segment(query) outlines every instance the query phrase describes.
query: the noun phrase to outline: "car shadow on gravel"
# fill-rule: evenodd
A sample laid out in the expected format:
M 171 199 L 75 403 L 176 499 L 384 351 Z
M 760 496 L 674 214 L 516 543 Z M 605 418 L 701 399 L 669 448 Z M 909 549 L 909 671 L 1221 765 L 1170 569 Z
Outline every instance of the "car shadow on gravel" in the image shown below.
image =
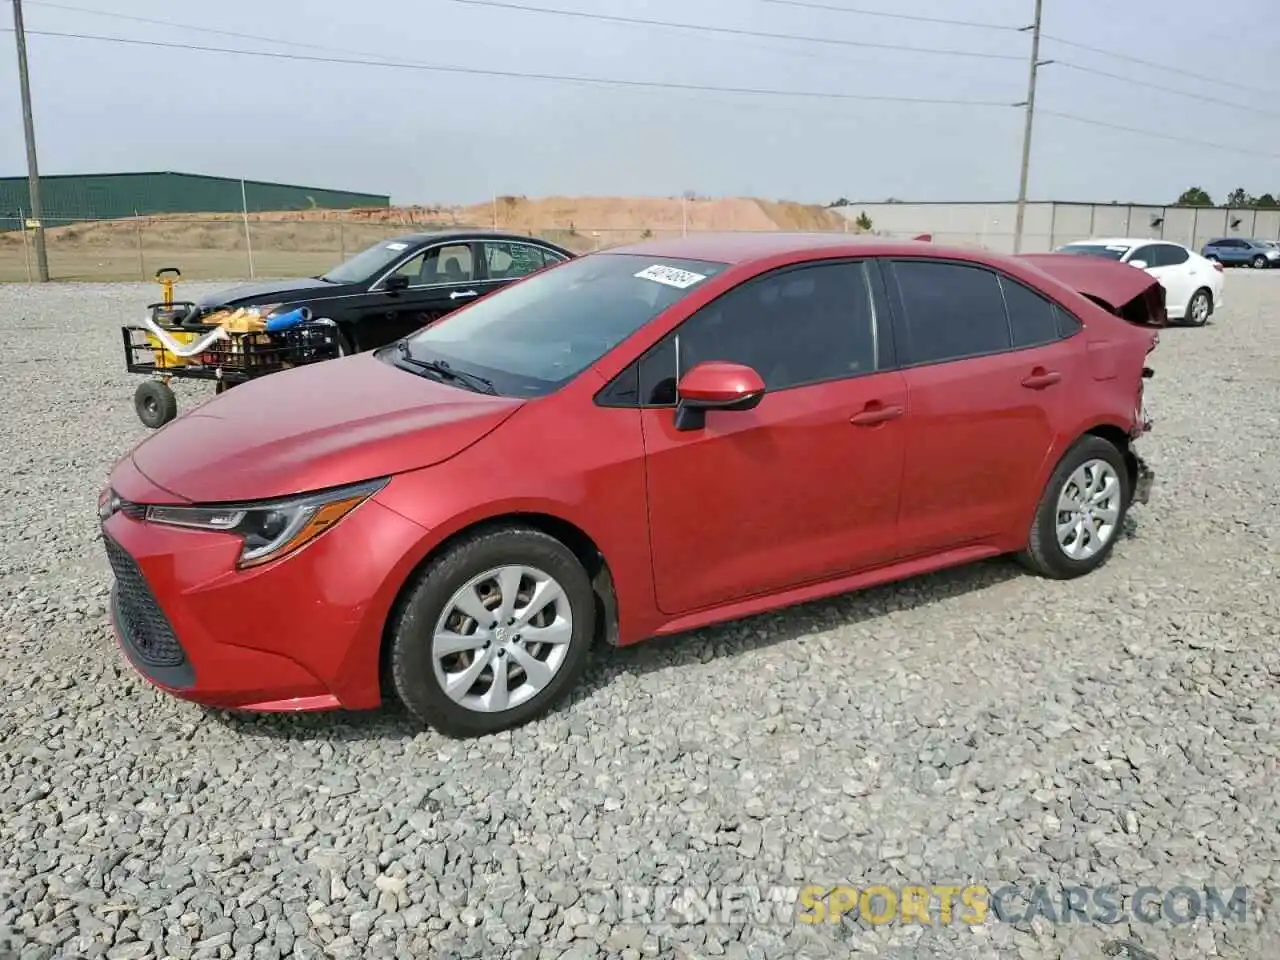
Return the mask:
M 821 633 L 869 623 L 889 614 L 919 608 L 989 589 L 1031 575 L 1009 555 L 905 579 L 897 582 L 840 595 L 681 634 L 653 638 L 626 648 L 600 650 L 591 671 L 562 708 L 567 708 L 615 682 L 619 676 L 645 673 L 742 655 Z M 1125 518 L 1117 544 L 1141 535 L 1132 515 Z
M 652 638 L 626 648 L 597 649 L 591 669 L 570 695 L 550 711 L 553 715 L 572 709 L 626 675 L 637 675 L 742 655 L 820 633 L 870 623 L 891 613 L 912 610 L 990 589 L 1029 575 L 1012 557 L 997 557 L 903 580 L 894 583 L 840 595 L 676 635 Z M 360 741 L 409 741 L 424 733 L 423 728 L 392 695 L 383 707 L 367 711 L 284 714 L 243 714 L 211 709 L 206 711 L 210 718 L 233 729 L 238 735 L 282 740 L 351 742 Z M 1141 536 L 1132 516 L 1126 518 L 1121 540 Z
M 817 634 L 868 624 L 891 614 L 920 608 L 986 590 L 1028 575 L 1013 559 L 995 558 L 854 592 L 835 596 L 671 636 L 655 637 L 630 647 L 602 651 L 576 698 L 589 697 L 594 690 L 609 685 L 619 675 L 644 673 L 738 656 L 793 642 Z
M 391 742 L 411 740 L 423 732 L 423 728 L 394 697 L 388 697 L 384 707 L 360 711 L 330 711 L 287 714 L 255 714 L 209 709 L 205 712 L 211 720 L 229 728 L 236 734 L 247 738 L 258 737 L 289 741 L 346 742 L 371 741 Z

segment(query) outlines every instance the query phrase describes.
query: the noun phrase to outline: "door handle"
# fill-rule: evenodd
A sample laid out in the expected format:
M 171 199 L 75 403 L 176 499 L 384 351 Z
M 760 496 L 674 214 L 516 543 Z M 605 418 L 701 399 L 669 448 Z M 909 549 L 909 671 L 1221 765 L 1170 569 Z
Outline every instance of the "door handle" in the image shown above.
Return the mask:
M 850 417 L 850 423 L 859 426 L 873 426 L 902 416 L 904 412 L 903 407 L 894 405 L 888 406 L 881 405 L 877 402 L 872 402 L 860 412 Z
M 1032 389 L 1042 389 L 1055 384 L 1061 380 L 1061 374 L 1056 371 L 1047 371 L 1037 366 L 1029 376 L 1022 380 L 1022 386 Z
M 450 299 L 454 300 L 462 298 L 467 298 L 476 296 L 477 292 L 473 290 L 466 291 L 455 291 L 450 294 Z

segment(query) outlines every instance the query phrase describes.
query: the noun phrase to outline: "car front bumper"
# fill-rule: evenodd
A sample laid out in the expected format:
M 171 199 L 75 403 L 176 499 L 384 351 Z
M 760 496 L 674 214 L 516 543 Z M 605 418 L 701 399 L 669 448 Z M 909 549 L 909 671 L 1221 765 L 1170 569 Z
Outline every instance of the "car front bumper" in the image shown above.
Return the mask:
M 381 704 L 380 651 L 385 622 L 406 573 L 402 562 L 423 539 L 424 529 L 372 499 L 358 507 L 327 532 L 281 560 L 244 570 L 236 569 L 240 539 L 228 534 L 164 526 L 139 519 L 136 511 L 117 510 L 102 523 L 102 537 L 115 579 L 110 609 L 118 643 L 131 665 L 149 682 L 175 696 L 214 707 L 251 711 L 289 711 L 375 708 Z M 139 484 L 125 479 L 121 496 L 135 501 Z M 121 473 L 139 476 L 127 461 L 112 478 L 115 490 Z

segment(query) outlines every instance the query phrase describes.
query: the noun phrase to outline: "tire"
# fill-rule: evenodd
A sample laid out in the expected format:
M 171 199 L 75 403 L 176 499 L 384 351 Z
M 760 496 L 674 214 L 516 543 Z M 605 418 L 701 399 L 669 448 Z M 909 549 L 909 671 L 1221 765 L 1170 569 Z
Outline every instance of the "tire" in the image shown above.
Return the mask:
M 1207 289 L 1201 288 L 1194 293 L 1188 304 L 1184 317 L 1184 321 L 1193 326 L 1203 326 L 1207 323 L 1212 312 L 1212 296 Z
M 337 348 L 337 353 L 335 358 L 340 359 L 351 355 L 358 352 L 352 337 L 344 330 L 340 326 L 335 329 L 335 336 Z
M 1071 579 L 1090 573 L 1106 561 L 1120 535 L 1132 497 L 1132 483 L 1123 454 L 1114 444 L 1097 436 L 1085 435 L 1068 449 L 1051 475 L 1036 511 L 1025 551 L 1017 558 L 1032 572 L 1051 579 Z M 1117 483 L 1114 505 L 1114 518 L 1099 548 L 1083 556 L 1073 557 L 1059 540 L 1057 519 L 1059 501 L 1073 484 L 1079 470 L 1090 464 L 1102 464 L 1109 468 Z M 1067 536 L 1078 536 L 1078 527 Z
M 147 380 L 140 384 L 135 392 L 134 399 L 136 413 L 142 423 L 149 428 L 157 429 L 174 419 L 178 412 L 177 398 L 172 389 L 166 384 L 157 380 Z
M 522 725 L 539 716 L 564 697 L 586 670 L 594 637 L 596 604 L 588 574 L 573 553 L 561 542 L 541 531 L 521 526 L 503 526 L 479 531 L 454 545 L 419 573 L 391 620 L 389 670 L 393 686 L 402 703 L 420 722 L 450 737 L 479 736 Z M 475 581 L 500 568 L 518 567 L 547 577 L 560 586 L 562 599 L 544 607 L 563 626 L 557 631 L 566 642 L 537 644 L 525 636 L 503 637 L 504 624 L 482 632 L 476 618 L 457 618 L 456 596 L 466 590 L 480 603 L 501 603 L 501 589 L 496 580 Z M 435 650 L 437 626 L 448 624 L 454 636 L 484 633 L 490 641 L 436 662 Z M 441 679 L 446 673 L 461 678 L 482 657 L 487 658 L 463 702 L 447 693 Z M 477 694 L 494 697 L 497 664 L 502 666 L 509 696 L 517 704 L 503 709 L 486 709 Z M 552 665 L 549 680 L 539 689 L 523 668 L 533 658 Z M 521 577 L 521 597 L 531 581 Z M 498 593 L 486 598 L 486 588 L 498 587 Z M 531 626 L 525 629 L 556 629 Z M 518 657 L 509 651 L 522 650 Z
M 1256 255 L 1251 262 L 1251 265 L 1256 269 L 1263 269 L 1267 268 L 1269 264 L 1267 259 L 1262 255 Z

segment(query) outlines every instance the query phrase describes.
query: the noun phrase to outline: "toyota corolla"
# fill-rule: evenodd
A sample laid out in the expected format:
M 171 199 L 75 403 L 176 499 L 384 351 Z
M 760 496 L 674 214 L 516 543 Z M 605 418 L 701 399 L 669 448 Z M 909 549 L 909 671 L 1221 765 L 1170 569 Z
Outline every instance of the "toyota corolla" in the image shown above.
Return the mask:
M 217 708 L 258 711 L 374 708 L 394 694 L 424 723 L 451 735 L 478 735 L 529 721 L 561 699 L 581 677 L 594 644 L 625 645 L 1001 554 L 1014 554 L 1039 575 L 1065 579 L 1092 572 L 1115 548 L 1130 504 L 1146 500 L 1153 476 L 1135 449 L 1148 424 L 1142 401 L 1147 360 L 1166 317 L 1159 281 L 1119 263 L 1054 254 L 1013 257 L 918 242 L 775 233 L 662 240 L 592 254 L 539 272 L 383 349 L 274 375 L 222 394 L 150 435 L 116 465 L 100 501 L 103 541 L 115 575 L 112 614 L 122 652 L 143 676 L 170 693 Z

